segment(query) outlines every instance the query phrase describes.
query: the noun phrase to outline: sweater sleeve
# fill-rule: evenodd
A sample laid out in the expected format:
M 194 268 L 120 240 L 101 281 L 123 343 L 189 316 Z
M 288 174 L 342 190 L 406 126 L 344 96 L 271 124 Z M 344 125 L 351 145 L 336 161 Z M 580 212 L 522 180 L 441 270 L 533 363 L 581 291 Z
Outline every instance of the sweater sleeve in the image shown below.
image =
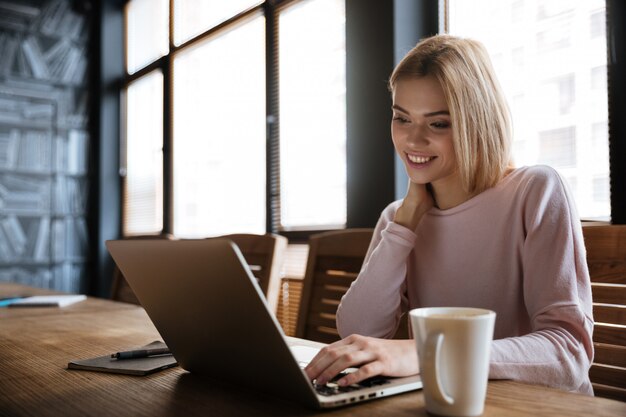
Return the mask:
M 406 287 L 405 280 L 407 269 L 407 258 L 414 246 L 416 236 L 412 231 L 393 222 L 393 215 L 397 207 L 397 203 L 392 203 L 383 212 L 376 226 L 370 246 L 359 275 L 342 299 L 337 311 L 336 321 L 338 330 L 341 337 L 357 334 L 383 338 L 389 338 L 393 336 L 399 323 L 402 312 L 402 306 L 406 304 Z
M 588 373 L 593 356 L 592 332 L 593 328 L 591 290 L 581 226 L 574 205 L 566 187 L 556 172 L 548 167 L 538 169 L 537 175 L 528 183 L 524 218 L 526 233 L 522 253 L 523 281 L 522 287 L 524 302 L 531 321 L 531 332 L 527 335 L 496 340 L 492 343 L 490 377 L 496 379 L 511 379 L 592 394 Z

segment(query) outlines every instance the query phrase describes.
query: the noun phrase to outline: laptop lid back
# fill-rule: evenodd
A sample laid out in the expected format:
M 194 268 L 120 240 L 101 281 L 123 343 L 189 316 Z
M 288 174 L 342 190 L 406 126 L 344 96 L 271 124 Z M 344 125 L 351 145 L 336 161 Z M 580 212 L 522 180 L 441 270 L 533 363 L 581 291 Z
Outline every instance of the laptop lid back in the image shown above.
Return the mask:
M 107 248 L 152 321 L 182 368 L 191 372 L 264 390 L 313 406 L 318 406 L 317 397 L 286 343 L 280 326 L 268 308 L 261 290 L 236 245 L 226 239 L 208 239 L 204 240 L 128 240 L 106 241 Z

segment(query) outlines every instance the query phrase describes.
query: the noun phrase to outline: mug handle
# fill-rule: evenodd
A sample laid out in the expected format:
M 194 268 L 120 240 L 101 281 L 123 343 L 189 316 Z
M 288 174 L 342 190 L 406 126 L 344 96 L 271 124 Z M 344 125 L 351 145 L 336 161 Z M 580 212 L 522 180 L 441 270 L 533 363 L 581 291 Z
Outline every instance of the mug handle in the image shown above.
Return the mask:
M 441 403 L 449 405 L 454 404 L 454 399 L 445 392 L 441 384 L 440 371 L 441 350 L 445 336 L 441 333 L 432 333 L 428 335 L 425 346 L 425 359 L 423 363 L 424 368 L 421 373 L 424 380 L 424 384 L 431 388 L 431 394 L 435 400 Z

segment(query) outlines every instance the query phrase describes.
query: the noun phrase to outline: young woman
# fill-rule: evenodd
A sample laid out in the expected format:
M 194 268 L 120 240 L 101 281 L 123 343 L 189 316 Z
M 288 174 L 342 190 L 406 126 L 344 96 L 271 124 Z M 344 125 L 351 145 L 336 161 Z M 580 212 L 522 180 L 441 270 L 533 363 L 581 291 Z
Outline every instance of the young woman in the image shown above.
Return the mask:
M 465 306 L 491 309 L 498 313 L 491 351 L 490 378 L 518 380 L 593 395 L 588 372 L 593 355 L 591 291 L 580 221 L 571 195 L 559 175 L 547 166 L 513 168 L 510 153 L 512 131 L 508 108 L 485 49 L 476 41 L 442 35 L 423 40 L 396 66 L 389 83 L 393 99 L 391 131 L 395 149 L 405 165 L 410 181 L 406 197 L 389 205 L 381 215 L 360 274 L 342 300 L 337 312 L 337 328 L 344 339 L 323 349 L 305 370 L 310 378 L 323 384 L 345 368 L 358 366 L 359 370 L 337 381 L 346 386 L 374 375 L 403 376 L 419 373 L 414 340 L 391 340 L 402 315 L 413 308 L 435 306 Z

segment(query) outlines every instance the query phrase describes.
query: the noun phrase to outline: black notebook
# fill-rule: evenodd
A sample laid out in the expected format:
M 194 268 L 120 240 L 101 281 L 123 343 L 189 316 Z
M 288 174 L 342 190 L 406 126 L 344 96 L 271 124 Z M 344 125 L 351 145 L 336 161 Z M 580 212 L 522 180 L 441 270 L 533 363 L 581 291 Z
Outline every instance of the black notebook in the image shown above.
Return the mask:
M 67 366 L 68 369 L 77 370 L 83 370 L 101 372 L 115 373 L 140 376 L 151 374 L 155 372 L 177 366 L 177 363 L 173 355 L 162 355 L 143 358 L 118 360 L 108 355 L 87 359 L 70 361 Z M 167 347 L 162 341 L 156 341 L 137 349 L 158 348 Z

